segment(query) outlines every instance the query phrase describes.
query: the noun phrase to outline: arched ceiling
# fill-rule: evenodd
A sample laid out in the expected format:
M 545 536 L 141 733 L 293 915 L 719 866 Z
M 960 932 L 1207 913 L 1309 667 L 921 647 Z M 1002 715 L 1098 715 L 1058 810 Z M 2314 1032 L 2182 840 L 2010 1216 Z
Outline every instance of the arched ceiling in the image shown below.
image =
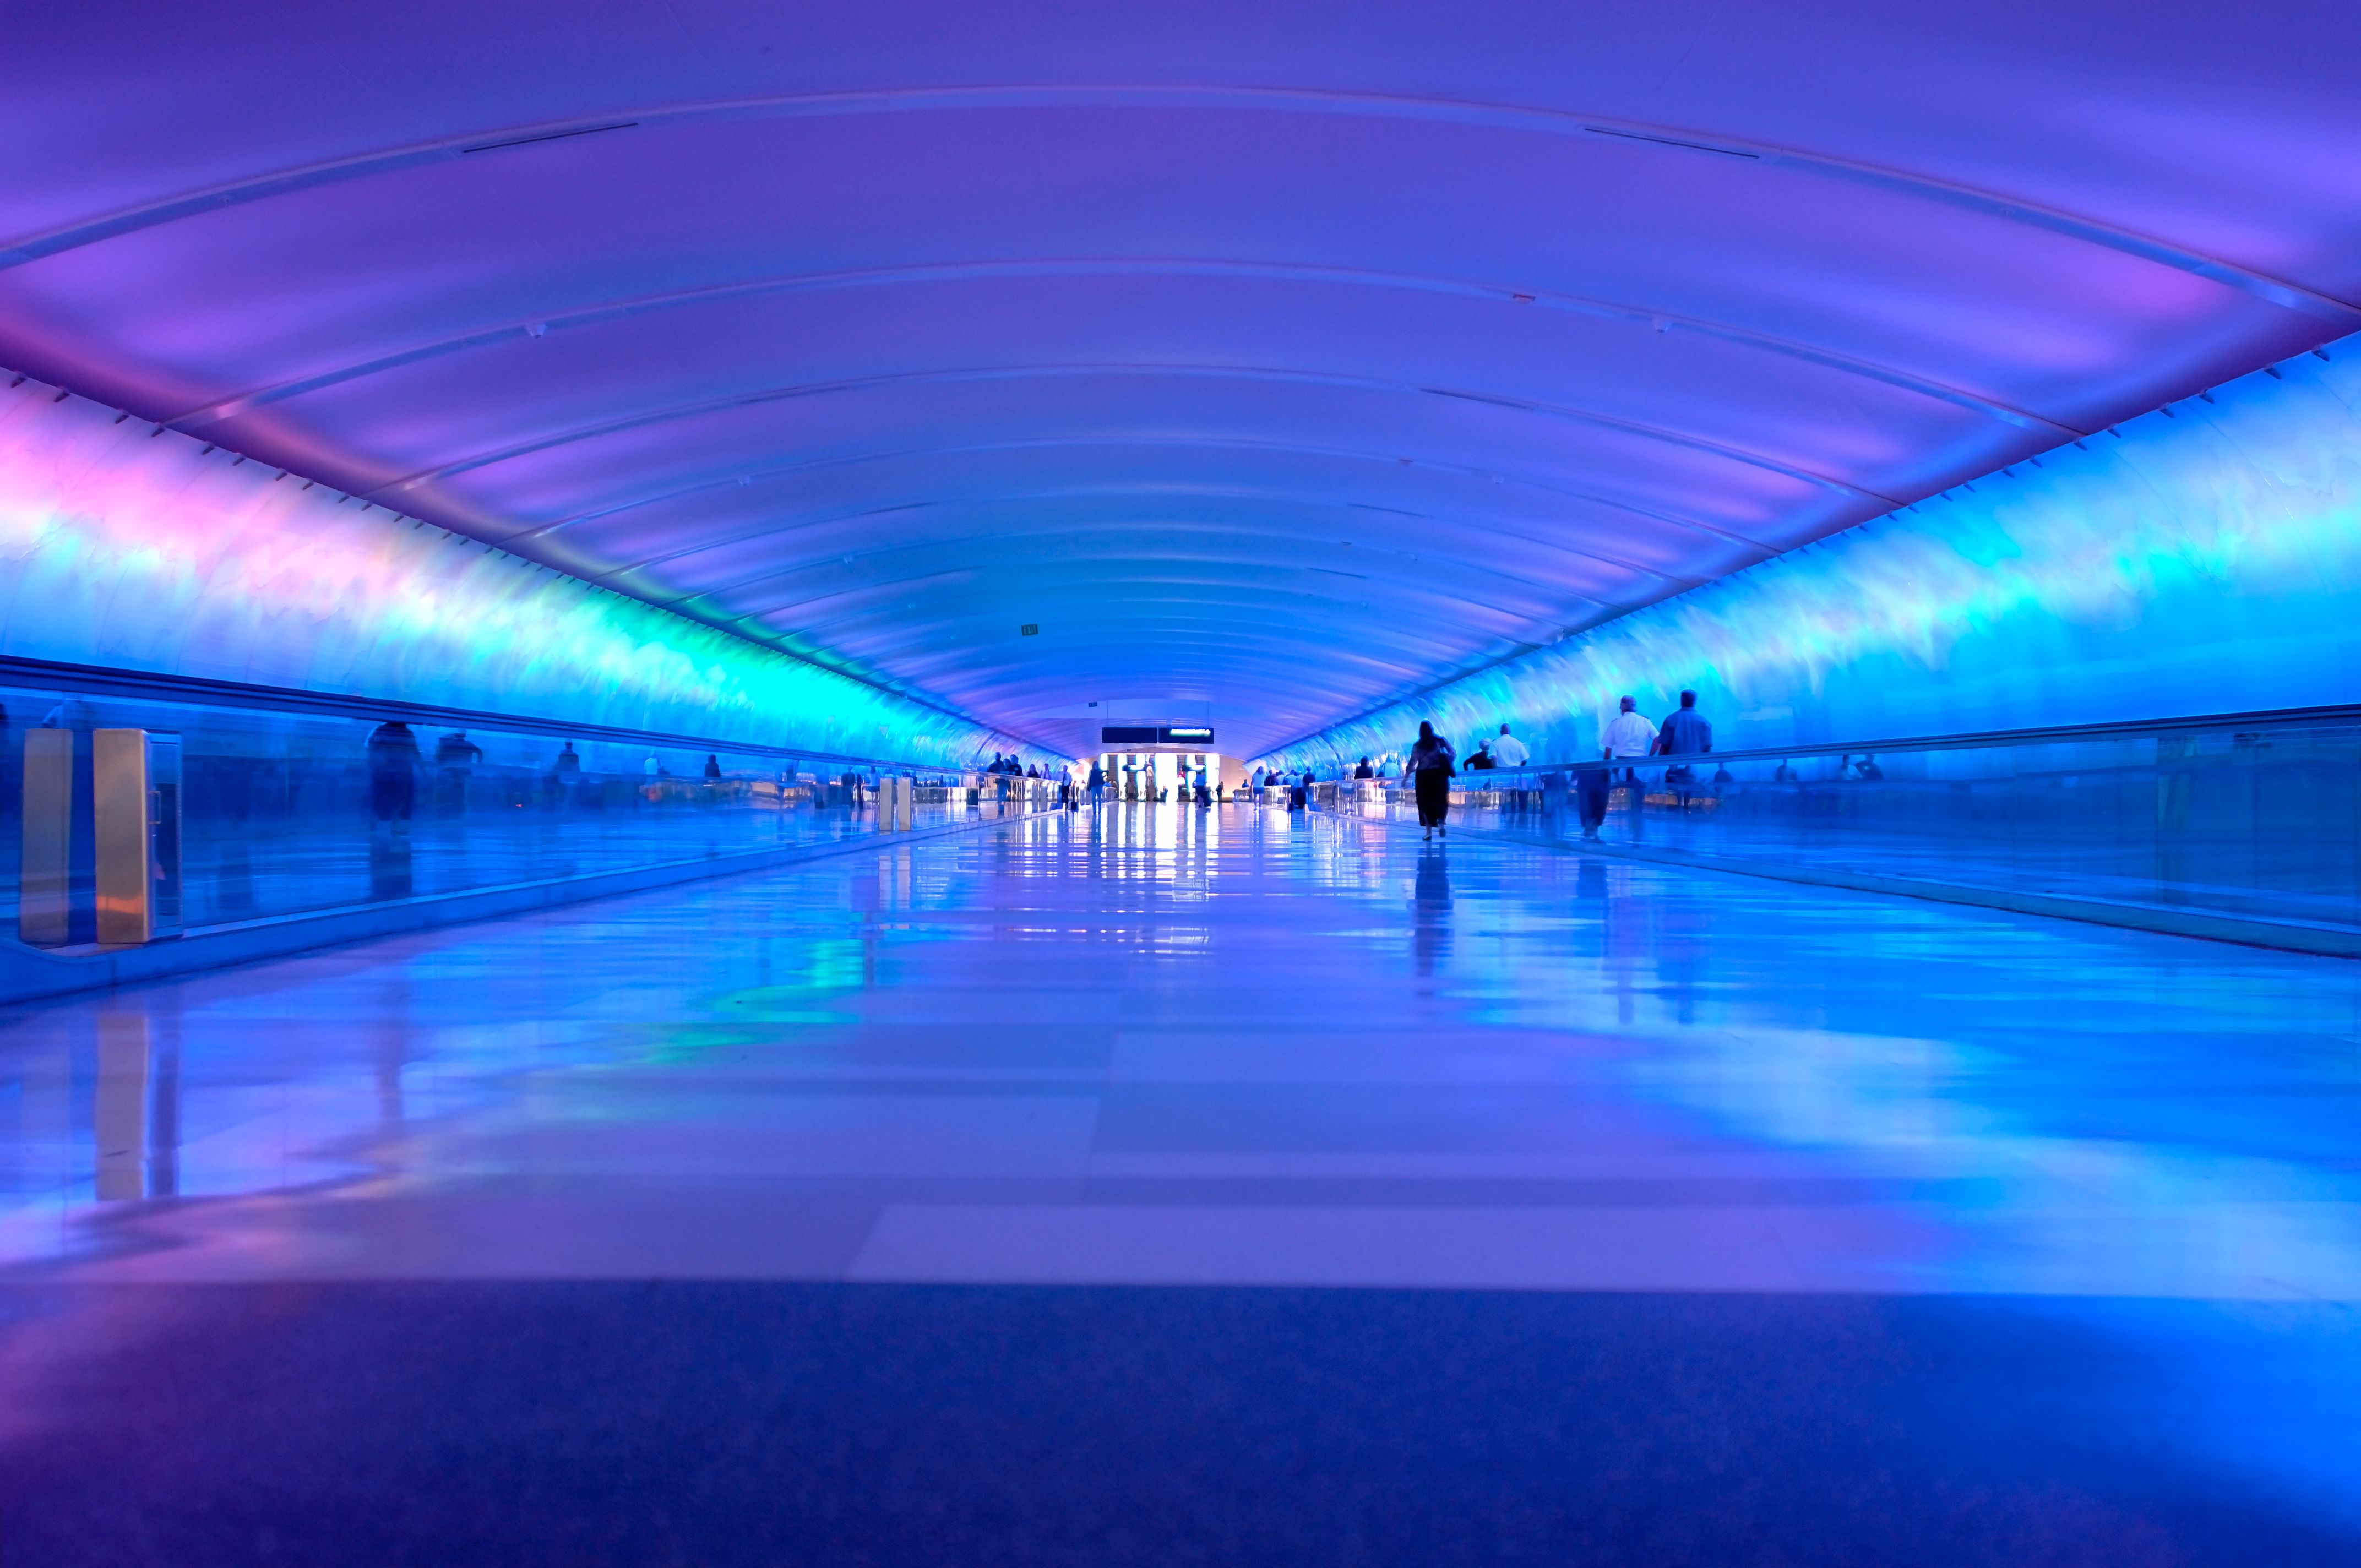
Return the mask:
M 1656 599 L 2361 325 L 2361 11 L 2350 5 L 1164 5 L 346 2 L 294 8 L 203 4 L 20 8 L 0 64 L 0 356 L 19 369 L 1044 742 L 1080 751 L 1104 701 L 1216 716 L 1224 750 L 1245 754 Z

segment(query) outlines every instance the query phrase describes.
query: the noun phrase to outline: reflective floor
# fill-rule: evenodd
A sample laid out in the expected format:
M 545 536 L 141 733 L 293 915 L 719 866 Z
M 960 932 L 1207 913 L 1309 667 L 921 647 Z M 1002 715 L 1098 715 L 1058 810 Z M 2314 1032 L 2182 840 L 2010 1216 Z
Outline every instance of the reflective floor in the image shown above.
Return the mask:
M 1616 787 L 1600 841 L 1707 859 L 1785 865 L 1985 889 L 2350 929 L 2361 925 L 2361 898 L 2356 898 L 2356 793 L 2322 791 L 2277 811 L 2257 807 L 2179 833 L 2159 831 L 2152 799 L 2137 800 L 2149 813 L 2126 824 L 2103 806 L 2119 804 L 2125 789 L 2082 791 L 2089 817 L 2010 822 L 1999 809 L 1979 820 L 1936 785 L 1855 781 L 1785 786 L 1734 785 L 1725 796 L 1700 795 L 1686 812 L 1657 780 L 1645 809 L 1635 809 L 1636 789 Z M 1579 815 L 1570 793 L 1538 791 L 1541 806 L 1485 805 L 1483 795 L 1472 792 L 1456 812 L 1464 827 L 1572 844 L 1582 836 Z M 1416 806 L 1390 791 L 1381 799 L 1346 800 L 1340 810 L 1414 828 Z M 2133 781 L 2169 804 L 2171 783 Z
M 1471 836 L 1433 847 L 1387 823 L 1242 808 L 1124 806 L 15 1012 L 0 1023 L 0 1562 L 2361 1563 L 2361 965 L 1598 859 Z
M 739 802 L 705 809 L 686 800 L 598 811 L 478 810 L 456 817 L 421 816 L 400 826 L 371 822 L 361 809 L 296 821 L 210 822 L 188 837 L 181 885 L 183 923 L 189 929 L 397 900 L 844 839 L 877 830 L 877 810 L 799 806 L 785 811 Z M 913 828 L 937 828 L 1012 809 L 994 800 L 977 807 L 935 804 L 914 806 Z M 18 893 L 14 864 L 0 863 L 0 932 L 16 935 Z M 0 844 L 16 844 L 17 825 L 0 819 Z

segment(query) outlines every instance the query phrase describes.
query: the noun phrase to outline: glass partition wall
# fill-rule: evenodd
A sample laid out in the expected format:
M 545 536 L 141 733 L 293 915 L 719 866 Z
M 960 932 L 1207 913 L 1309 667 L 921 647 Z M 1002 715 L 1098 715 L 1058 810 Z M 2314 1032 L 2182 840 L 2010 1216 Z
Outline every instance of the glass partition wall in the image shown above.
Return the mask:
M 300 712 L 0 684 L 0 934 L 48 948 L 148 938 L 261 918 L 841 839 L 885 828 L 923 828 L 1031 806 L 1019 793 L 976 789 L 974 778 L 872 763 L 694 747 L 680 740 L 438 721 L 413 709 L 401 716 Z
M 1626 765 L 1587 762 L 1459 775 L 1454 818 L 1467 827 L 1580 839 L 1582 774 L 1609 782 L 1600 841 L 1727 861 L 1768 861 L 1954 884 L 2344 927 L 2361 927 L 2361 711 L 2331 711 L 1919 740 L 1882 746 L 1735 752 Z M 1396 785 L 1321 784 L 1323 806 L 1415 821 L 1414 806 Z

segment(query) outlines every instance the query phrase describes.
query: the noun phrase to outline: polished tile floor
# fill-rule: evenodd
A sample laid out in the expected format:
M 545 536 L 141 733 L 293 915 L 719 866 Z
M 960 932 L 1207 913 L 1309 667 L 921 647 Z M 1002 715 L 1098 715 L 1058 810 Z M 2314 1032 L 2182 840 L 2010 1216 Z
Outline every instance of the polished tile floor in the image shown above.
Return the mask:
M 1114 806 L 802 868 L 372 944 L 7 1014 L 0 1042 L 0 1562 L 2343 1563 L 2361 1552 L 2361 965 L 1589 858 L 1470 836 L 1432 847 L 1388 824 L 1237 807 Z

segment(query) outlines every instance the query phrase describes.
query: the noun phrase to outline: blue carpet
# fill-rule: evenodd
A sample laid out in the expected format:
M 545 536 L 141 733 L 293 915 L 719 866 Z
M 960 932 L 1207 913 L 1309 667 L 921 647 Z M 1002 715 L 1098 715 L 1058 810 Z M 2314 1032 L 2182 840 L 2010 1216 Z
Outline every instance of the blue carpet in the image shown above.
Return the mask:
M 0 1563 L 8 1568 L 402 1565 L 1071 1564 L 1717 1564 L 2106 1565 L 2361 1563 L 2361 1537 L 2254 1471 L 2209 1458 L 2204 1426 L 2275 1417 L 2191 1388 L 2161 1346 L 2213 1321 L 2202 1306 L 1923 1298 L 1580 1295 L 1382 1291 L 929 1288 L 671 1282 L 297 1285 L 0 1290 L 7 1339 L 90 1325 L 84 1354 L 44 1357 L 37 1391 L 16 1388 L 0 1486 Z

